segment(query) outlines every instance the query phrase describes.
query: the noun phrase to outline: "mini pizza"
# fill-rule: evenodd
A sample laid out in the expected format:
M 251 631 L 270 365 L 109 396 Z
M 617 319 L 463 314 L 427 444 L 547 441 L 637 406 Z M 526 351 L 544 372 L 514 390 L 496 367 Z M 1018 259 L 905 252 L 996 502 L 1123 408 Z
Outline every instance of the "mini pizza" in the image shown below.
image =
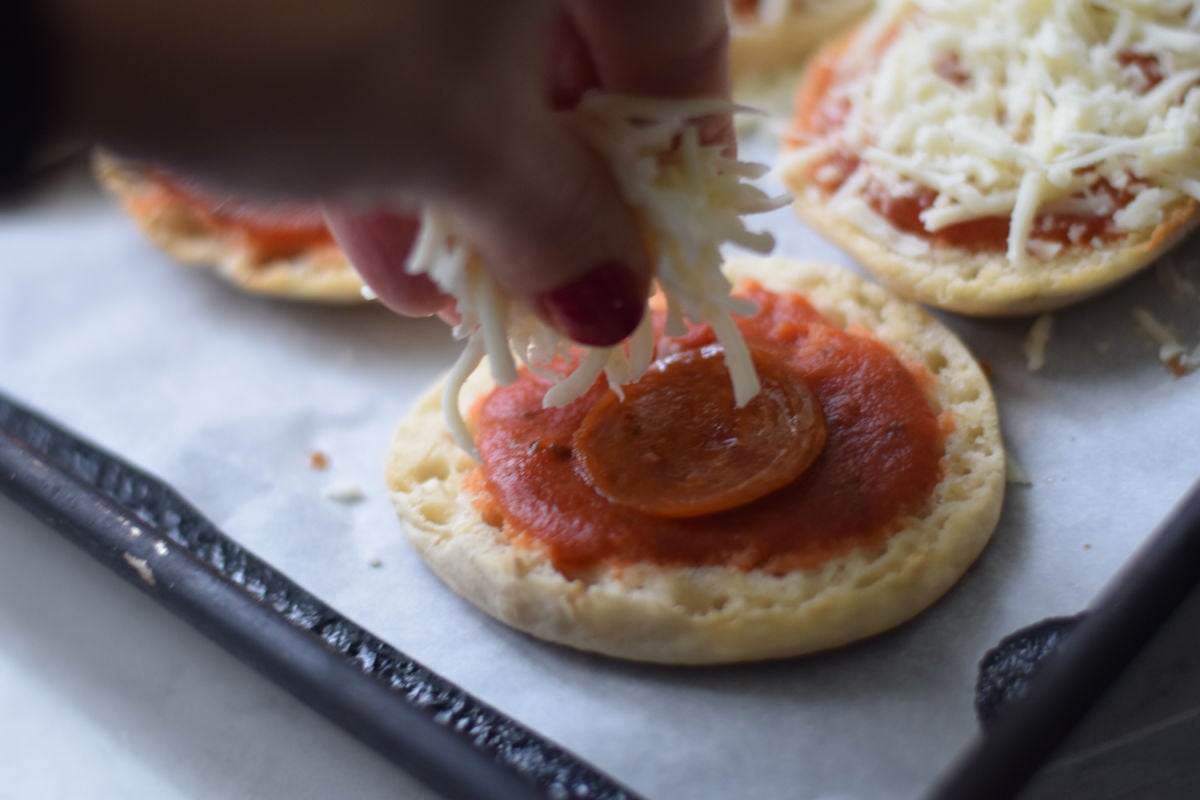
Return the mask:
M 773 73 L 782 68 L 798 66 L 813 49 L 835 36 L 863 17 L 874 4 L 874 0 L 728 0 L 731 29 L 730 55 L 731 69 L 736 81 L 742 82 Z
M 525 367 L 515 382 L 499 388 L 485 369 L 476 370 L 461 395 L 480 461 L 455 444 L 441 408 L 439 386 L 398 426 L 386 467 L 390 490 L 412 545 L 444 583 L 487 613 L 538 638 L 621 658 L 676 664 L 707 664 L 788 657 L 843 645 L 905 622 L 947 591 L 977 557 L 996 526 L 1004 489 L 1004 461 L 996 410 L 986 378 L 960 342 L 921 310 L 842 270 L 824 265 L 758 258 L 735 261 L 726 267 L 739 299 L 755 310 L 736 321 L 761 383 L 757 395 L 739 407 L 721 346 L 710 324 L 694 323 L 678 335 L 669 335 L 662 310 L 653 315 L 655 359 L 640 380 L 614 391 L 604 377 L 564 406 L 544 404 L 553 377 Z
M 783 168 L 800 216 L 901 295 L 954 311 L 980 315 L 1009 315 L 1049 310 L 1085 298 L 1135 273 L 1180 240 L 1197 223 L 1200 193 L 1200 7 L 1191 2 L 1102 2 L 1074 0 L 1050 4 L 1008 0 L 887 0 L 862 25 L 821 51 L 802 82 L 796 100 L 792 149 Z
M 292 205 L 261 206 L 214 194 L 185 180 L 156 169 L 121 161 L 99 152 L 95 160 L 96 173 L 101 183 L 118 198 L 149 239 L 168 254 L 183 262 L 207 267 L 245 291 L 295 300 L 331 303 L 363 302 L 362 282 L 327 230 L 319 207 Z

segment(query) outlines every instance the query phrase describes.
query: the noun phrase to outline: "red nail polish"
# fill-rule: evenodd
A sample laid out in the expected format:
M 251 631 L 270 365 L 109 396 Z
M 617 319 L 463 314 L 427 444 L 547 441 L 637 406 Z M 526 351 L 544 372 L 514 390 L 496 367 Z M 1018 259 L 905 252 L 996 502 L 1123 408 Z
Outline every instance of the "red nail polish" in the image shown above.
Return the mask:
M 570 284 L 542 294 L 537 300 L 544 319 L 578 343 L 593 346 L 614 346 L 633 332 L 640 321 L 645 309 L 645 288 L 642 282 L 628 266 L 618 262 L 605 262 Z

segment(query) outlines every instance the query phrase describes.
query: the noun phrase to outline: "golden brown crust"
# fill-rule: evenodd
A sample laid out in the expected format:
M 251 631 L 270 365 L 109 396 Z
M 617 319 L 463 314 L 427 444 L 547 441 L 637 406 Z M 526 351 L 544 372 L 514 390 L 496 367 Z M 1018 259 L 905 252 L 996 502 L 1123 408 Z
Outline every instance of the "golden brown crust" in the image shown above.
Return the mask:
M 100 183 L 121 200 L 127 211 L 150 240 L 168 254 L 182 262 L 210 268 L 226 280 L 249 292 L 293 300 L 339 304 L 364 302 L 361 280 L 340 249 L 332 244 L 321 244 L 298 256 L 260 260 L 237 235 L 213 230 L 191 206 L 164 193 L 135 166 L 98 151 L 95 157 L 95 172 Z
M 1136 274 L 1183 239 L 1200 221 L 1200 205 L 1188 197 L 1166 211 L 1166 219 L 1155 228 L 1131 234 L 1114 243 L 1097 248 L 1071 247 L 1050 260 L 1030 259 L 1017 268 L 1010 264 L 1004 252 L 982 253 L 947 247 L 934 247 L 924 254 L 905 255 L 906 242 L 915 249 L 921 241 L 894 229 L 880 217 L 869 233 L 834 209 L 820 190 L 791 174 L 787 181 L 796 194 L 794 207 L 800 218 L 830 241 L 847 251 L 878 279 L 902 297 L 963 314 L 979 316 L 1013 316 L 1053 310 L 1081 301 Z
M 894 299 L 884 290 L 833 266 L 753 258 L 728 265 L 733 280 L 757 279 L 771 290 L 802 292 L 840 327 L 864 326 L 935 377 L 928 395 L 935 412 L 950 411 L 956 422 L 946 441 L 945 476 L 934 490 L 929 511 L 890 538 L 882 552 L 855 551 L 815 571 L 778 576 L 723 567 L 667 568 L 642 563 L 585 579 L 566 580 L 537 549 L 512 545 L 506 532 L 481 518 L 463 481 L 477 465 L 450 441 L 440 410 L 438 387 L 425 396 L 397 429 L 387 464 L 388 485 L 410 541 L 430 566 L 452 589 L 500 620 L 540 638 L 617 657 L 665 663 L 704 664 L 786 657 L 834 647 L 874 634 L 905 621 L 935 601 L 962 575 L 988 541 L 998 518 L 1004 490 L 1004 461 L 996 409 L 985 377 L 959 340 L 915 306 Z M 480 369 L 469 382 L 462 401 L 468 405 L 492 387 L 490 378 Z

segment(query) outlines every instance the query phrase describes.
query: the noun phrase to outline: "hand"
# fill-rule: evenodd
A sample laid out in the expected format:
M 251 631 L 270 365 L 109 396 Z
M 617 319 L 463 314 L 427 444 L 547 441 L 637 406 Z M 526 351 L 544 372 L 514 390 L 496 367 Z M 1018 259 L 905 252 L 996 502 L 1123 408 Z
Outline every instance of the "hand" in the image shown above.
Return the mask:
M 250 196 L 324 200 L 334 234 L 383 302 L 404 314 L 429 314 L 445 309 L 446 301 L 426 279 L 404 275 L 402 263 L 416 228 L 411 216 L 379 211 L 379 201 L 434 202 L 454 214 L 503 287 L 573 338 L 591 344 L 614 344 L 637 325 L 651 269 L 637 227 L 606 166 L 558 121 L 554 108 L 570 104 L 587 88 L 657 96 L 728 96 L 726 16 L 723 0 L 309 0 L 301 5 L 260 0 L 158 3 L 148 0 L 48 0 L 47 18 L 57 75 L 60 130 L 90 136 L 122 152 L 172 165 L 212 184 Z M 630 313 L 612 315 L 615 300 Z

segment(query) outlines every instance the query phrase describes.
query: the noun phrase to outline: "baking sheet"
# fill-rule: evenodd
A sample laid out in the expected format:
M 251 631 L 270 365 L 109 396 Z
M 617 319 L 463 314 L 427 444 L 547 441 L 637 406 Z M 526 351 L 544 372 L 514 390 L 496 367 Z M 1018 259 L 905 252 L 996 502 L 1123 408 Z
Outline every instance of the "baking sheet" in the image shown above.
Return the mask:
M 352 618 L 477 696 L 542 732 L 649 797 L 901 798 L 918 796 L 976 731 L 970 696 L 978 657 L 1004 633 L 1048 615 L 1071 613 L 1084 607 L 1200 472 L 1200 430 L 1195 425 L 1200 377 L 1175 378 L 1157 361 L 1157 348 L 1137 332 L 1130 311 L 1140 305 L 1174 326 L 1185 344 L 1200 340 L 1200 308 L 1195 297 L 1167 290 L 1154 270 L 1093 302 L 1056 315 L 1044 369 L 1029 373 L 1021 346 L 1031 321 L 948 321 L 990 367 L 1011 448 L 1033 483 L 1010 488 L 1000 529 L 978 564 L 939 605 L 898 631 L 838 652 L 804 660 L 718 669 L 672 669 L 622 664 L 537 642 L 489 620 L 445 590 L 408 550 L 385 496 L 381 465 L 391 429 L 422 389 L 452 361 L 457 348 L 440 322 L 397 319 L 377 308 L 316 308 L 242 296 L 203 272 L 180 268 L 152 248 L 81 170 L 74 170 L 0 215 L 0 386 L 174 484 L 225 531 Z M 782 254 L 851 263 L 781 211 L 763 219 L 779 235 Z M 322 490 L 346 483 L 362 487 L 365 500 L 348 506 L 327 499 Z M 1196 259 L 1185 253 L 1172 259 L 1176 275 L 1200 284 Z M 330 457 L 327 471 L 312 470 L 308 457 L 318 449 Z

